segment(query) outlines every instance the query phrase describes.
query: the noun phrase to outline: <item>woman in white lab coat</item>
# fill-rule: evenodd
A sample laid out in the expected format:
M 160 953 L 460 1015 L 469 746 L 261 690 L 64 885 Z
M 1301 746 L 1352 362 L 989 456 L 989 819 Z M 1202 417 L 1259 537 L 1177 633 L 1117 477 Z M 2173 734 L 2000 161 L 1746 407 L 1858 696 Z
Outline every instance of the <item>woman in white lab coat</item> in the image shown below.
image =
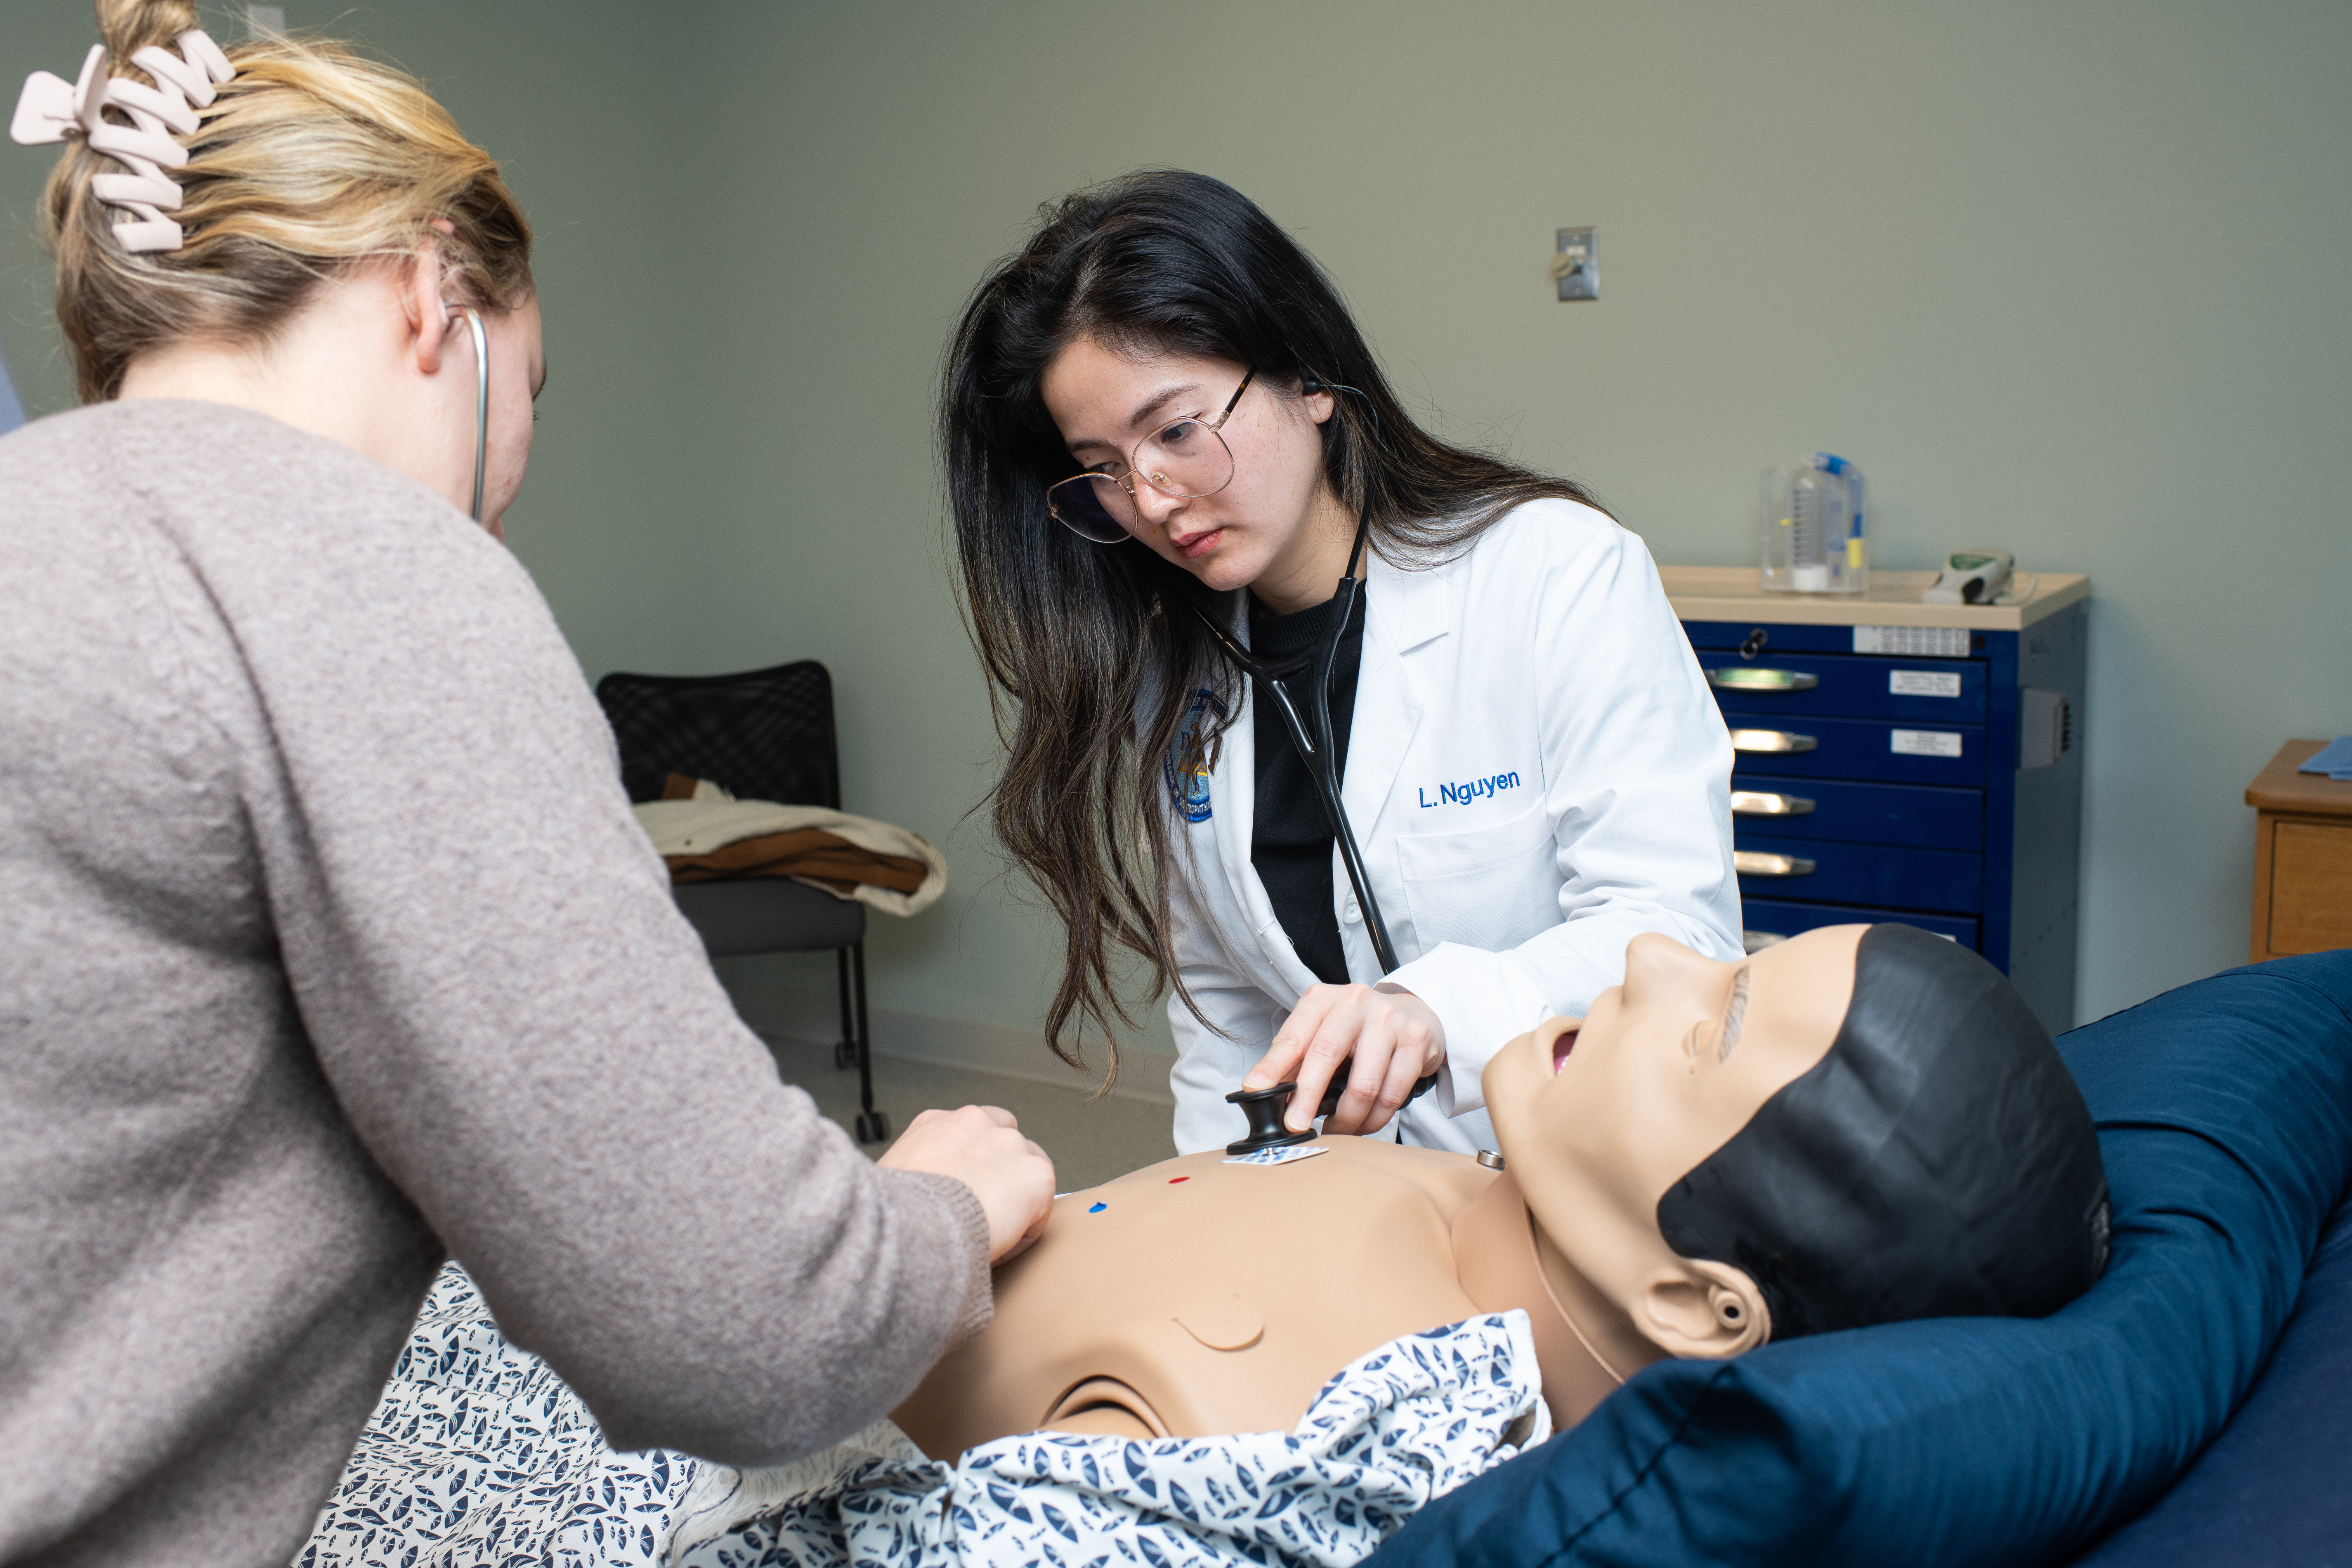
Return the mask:
M 1246 1122 L 1226 1094 L 1295 1079 L 1290 1122 L 1303 1128 L 1329 1081 L 1348 1085 L 1326 1128 L 1466 1151 L 1493 1145 L 1479 1077 L 1498 1047 L 1549 1016 L 1579 1014 L 1620 975 L 1627 939 L 1654 930 L 1720 959 L 1740 951 L 1727 798 L 1729 740 L 1641 542 L 1592 506 L 1580 488 L 1434 440 L 1400 405 L 1328 280 L 1296 244 L 1241 194 L 1207 176 L 1160 171 L 1073 195 L 975 292 L 950 351 L 941 421 L 966 601 L 1010 755 L 992 800 L 998 836 L 1065 922 L 1065 964 L 1046 1034 L 1063 1056 L 1131 1022 L 1120 982 L 1170 992 L 1178 1149 L 1192 1152 L 1241 1137 Z M 1386 975 L 1308 769 L 1265 688 L 1239 671 L 1216 627 L 1284 680 L 1303 717 L 1322 658 L 1340 799 L 1400 966 Z

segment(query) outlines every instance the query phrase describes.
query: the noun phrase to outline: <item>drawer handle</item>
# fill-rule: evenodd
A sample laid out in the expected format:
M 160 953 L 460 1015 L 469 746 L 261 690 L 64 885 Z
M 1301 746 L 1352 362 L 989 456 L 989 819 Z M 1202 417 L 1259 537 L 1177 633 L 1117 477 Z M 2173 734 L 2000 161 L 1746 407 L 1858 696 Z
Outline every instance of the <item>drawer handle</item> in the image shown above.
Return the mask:
M 1734 856 L 1735 870 L 1738 875 L 1771 878 L 1793 878 L 1812 874 L 1816 868 L 1816 860 L 1781 854 L 1736 849 Z
M 1779 793 L 1738 790 L 1730 794 L 1730 810 L 1736 815 L 1775 816 L 1787 816 L 1811 814 L 1816 809 L 1816 802 L 1811 798 Z
M 1717 689 L 1747 691 L 1800 691 L 1813 689 L 1819 685 L 1818 676 L 1811 673 L 1771 668 L 1735 667 L 1711 669 L 1706 672 L 1709 685 Z
M 1818 741 L 1814 736 L 1777 730 L 1735 729 L 1730 731 L 1731 743 L 1737 752 L 1791 753 L 1809 752 L 1817 748 Z

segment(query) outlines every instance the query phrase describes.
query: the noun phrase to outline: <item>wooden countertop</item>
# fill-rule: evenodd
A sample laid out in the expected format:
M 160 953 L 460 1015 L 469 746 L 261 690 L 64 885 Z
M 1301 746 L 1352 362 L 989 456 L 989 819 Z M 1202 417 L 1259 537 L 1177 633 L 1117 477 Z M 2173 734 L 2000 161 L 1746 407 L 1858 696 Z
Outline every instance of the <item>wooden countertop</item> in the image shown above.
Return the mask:
M 1969 606 L 1922 604 L 1919 595 L 1937 579 L 1937 572 L 1872 571 L 1866 595 L 1764 593 L 1759 586 L 1759 573 L 1755 567 L 1660 567 L 1660 573 L 1669 601 L 1681 619 L 1708 621 L 1761 621 L 1816 625 L 1871 625 L 1959 627 L 1989 631 L 2018 631 L 2089 595 L 2089 577 L 2080 574 L 2019 574 L 2032 585 L 2032 595 L 2014 604 Z
M 2308 815 L 2352 816 L 2352 782 L 2339 782 L 2322 774 L 2300 774 L 2294 770 L 2328 742 L 2322 741 L 2292 739 L 2281 748 L 2263 771 L 2245 788 L 2245 803 L 2263 810 Z

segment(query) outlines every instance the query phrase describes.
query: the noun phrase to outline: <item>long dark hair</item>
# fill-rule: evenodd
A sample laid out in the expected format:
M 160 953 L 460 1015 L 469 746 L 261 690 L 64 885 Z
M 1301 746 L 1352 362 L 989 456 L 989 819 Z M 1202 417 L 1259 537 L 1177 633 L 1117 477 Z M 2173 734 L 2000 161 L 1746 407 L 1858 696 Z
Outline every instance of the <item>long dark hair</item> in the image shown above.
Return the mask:
M 1325 473 L 1351 512 L 1370 512 L 1370 546 L 1396 564 L 1431 564 L 1457 554 L 1513 506 L 1548 496 L 1592 504 L 1580 487 L 1436 440 L 1406 415 L 1328 277 L 1296 242 L 1237 190 L 1197 173 L 1153 171 L 1127 175 L 1045 205 L 1033 238 L 975 289 L 948 353 L 940 419 L 967 617 L 986 672 L 1007 764 L 992 797 L 998 839 L 1046 898 L 1065 925 L 1065 968 L 1045 1023 L 1048 1044 L 1067 1063 L 1084 1065 L 1071 1028 L 1107 1038 L 1116 1078 L 1118 1025 L 1135 1023 L 1120 990 L 1118 948 L 1139 957 L 1152 995 L 1171 984 L 1197 1017 L 1167 937 L 1171 847 L 1161 763 L 1197 691 L 1215 692 L 1224 715 L 1238 711 L 1239 681 L 1178 595 L 1204 593 L 1194 578 L 1137 543 L 1095 544 L 1049 517 L 1044 492 L 1076 468 L 1040 393 L 1045 368 L 1072 342 L 1089 337 L 1120 349 L 1239 362 L 1275 395 L 1297 396 L 1307 378 L 1349 388 L 1320 428 Z M 1213 745 L 1220 719 L 1201 738 Z

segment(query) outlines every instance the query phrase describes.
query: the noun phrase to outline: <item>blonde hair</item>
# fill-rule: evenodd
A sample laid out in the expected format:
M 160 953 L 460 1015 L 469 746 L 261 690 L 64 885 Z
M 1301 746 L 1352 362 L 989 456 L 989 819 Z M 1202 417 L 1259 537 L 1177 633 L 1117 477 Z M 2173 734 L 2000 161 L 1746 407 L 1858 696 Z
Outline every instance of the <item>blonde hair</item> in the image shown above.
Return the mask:
M 83 400 L 112 399 L 132 358 L 149 349 L 180 340 L 265 341 L 301 309 L 320 284 L 373 258 L 412 255 L 420 243 L 434 242 L 443 257 L 445 299 L 507 310 L 531 293 L 530 225 L 494 163 L 411 76 L 330 42 L 268 37 L 226 49 L 236 74 L 201 113 L 186 166 L 168 173 L 184 193 L 174 217 L 187 231 L 180 249 L 131 254 L 110 232 L 124 213 L 92 195 L 91 176 L 121 171 L 112 157 L 73 141 L 52 173 L 42 200 L 42 230 L 57 264 L 57 315 L 75 359 Z M 143 46 L 167 45 L 200 24 L 190 0 L 95 0 L 110 72 L 152 85 L 152 77 L 126 62 Z

